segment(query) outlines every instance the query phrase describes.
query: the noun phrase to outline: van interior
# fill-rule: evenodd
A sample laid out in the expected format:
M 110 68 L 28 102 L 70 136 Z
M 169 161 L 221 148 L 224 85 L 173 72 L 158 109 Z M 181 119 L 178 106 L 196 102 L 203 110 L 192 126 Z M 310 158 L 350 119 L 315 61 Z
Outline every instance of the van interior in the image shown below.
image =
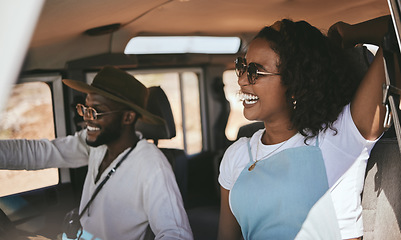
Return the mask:
M 166 155 L 174 170 L 195 239 L 200 240 L 217 240 L 220 197 L 218 179 L 220 161 L 226 148 L 240 137 L 250 136 L 257 130 L 264 127 L 263 123 L 247 121 L 242 114 L 242 106 L 237 97 L 238 86 L 234 68 L 234 59 L 245 54 L 249 43 L 261 28 L 283 18 L 295 20 L 305 20 L 326 33 L 330 26 L 339 21 L 356 23 L 381 16 L 391 14 L 395 28 L 395 40 L 399 46 L 400 4 L 398 0 L 274 0 L 270 1 L 258 0 L 239 1 L 235 0 L 73 0 L 67 1 L 47 0 L 17 1 L 0 2 L 0 26 L 4 29 L 0 44 L 2 70 L 0 74 L 0 105 L 3 113 L 0 117 L 0 138 L 52 139 L 72 134 L 82 129 L 82 119 L 76 114 L 75 104 L 85 102 L 85 96 L 62 84 L 62 79 L 72 79 L 90 83 L 101 68 L 109 65 L 121 68 L 132 74 L 151 90 L 147 110 L 165 119 L 166 124 L 158 128 L 139 121 L 137 128 Z M 35 171 L 0 170 L 0 239 L 28 239 L 22 236 L 42 236 L 48 239 L 55 239 L 60 232 L 65 213 L 78 206 L 87 169 L 83 167 L 75 169 L 50 169 Z M 362 201 L 365 234 L 363 239 L 401 239 L 401 158 L 397 132 L 399 128 L 399 92 L 396 85 L 391 82 L 388 93 L 393 104 L 385 101 L 394 117 L 390 122 L 392 126 L 374 148 L 368 164 Z M 365 71 L 374 52 L 370 47 L 362 47 L 355 51 L 361 67 L 358 71 Z M 401 70 L 399 66 L 395 65 L 387 71 Z M 400 55 L 399 48 L 392 54 Z

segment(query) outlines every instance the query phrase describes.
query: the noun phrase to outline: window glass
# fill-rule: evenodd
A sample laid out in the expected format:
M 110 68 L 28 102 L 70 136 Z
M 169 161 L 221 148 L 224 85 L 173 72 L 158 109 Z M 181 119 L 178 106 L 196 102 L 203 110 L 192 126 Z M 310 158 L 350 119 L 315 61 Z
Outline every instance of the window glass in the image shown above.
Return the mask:
M 40 82 L 19 84 L 15 86 L 5 107 L 3 112 L 0 117 L 0 139 L 43 139 L 41 138 L 51 139 L 55 138 L 52 102 L 52 98 L 50 88 L 46 83 Z M 0 180 L 1 184 L 0 191 L 0 196 L 3 196 L 53 185 L 58 183 L 58 168 L 33 171 L 17 170 L 0 170 Z
M 241 41 L 239 37 L 222 37 L 200 36 L 139 36 L 131 39 L 128 43 L 124 51 L 125 54 L 156 54 L 163 53 L 161 54 L 170 53 L 195 53 L 218 54 L 230 54 L 237 53 L 241 45 Z
M 247 120 L 243 115 L 243 108 L 242 101 L 239 100 L 238 91 L 239 93 L 240 88 L 237 81 L 237 77 L 234 70 L 229 70 L 224 72 L 223 77 L 224 87 L 224 91 L 227 99 L 230 103 L 230 108 L 231 108 L 229 117 L 225 133 L 228 139 L 233 141 L 236 140 L 237 134 L 240 127 L 247 124 L 252 123 L 252 121 Z
M 373 55 L 376 55 L 376 51 L 377 52 L 379 47 L 375 45 L 371 44 L 365 44 L 363 45 L 367 47 L 369 51 L 371 51 Z
M 176 127 L 176 137 L 168 140 L 159 140 L 158 146 L 162 148 L 177 148 L 184 149 L 188 155 L 200 152 L 202 148 L 202 138 L 200 114 L 199 83 L 197 74 L 193 72 L 171 72 L 169 73 L 143 74 L 134 74 L 137 79 L 143 83 L 146 87 L 159 86 L 163 89 L 169 100 L 172 110 Z
M 182 124 L 182 118 L 181 101 L 180 92 L 179 73 L 161 73 L 159 74 L 134 74 L 137 79 L 143 83 L 146 87 L 159 86 L 161 87 L 167 96 L 172 110 L 175 124 L 176 128 L 176 137 L 168 140 L 159 140 L 158 145 L 159 147 L 174 148 L 184 149 L 183 131 Z
M 196 74 L 192 72 L 185 72 L 181 74 L 182 82 L 182 91 L 184 106 L 185 118 L 186 140 L 185 138 L 187 153 L 191 154 L 200 152 L 202 149 L 202 143 L 200 111 L 200 98 L 199 93 L 198 78 Z

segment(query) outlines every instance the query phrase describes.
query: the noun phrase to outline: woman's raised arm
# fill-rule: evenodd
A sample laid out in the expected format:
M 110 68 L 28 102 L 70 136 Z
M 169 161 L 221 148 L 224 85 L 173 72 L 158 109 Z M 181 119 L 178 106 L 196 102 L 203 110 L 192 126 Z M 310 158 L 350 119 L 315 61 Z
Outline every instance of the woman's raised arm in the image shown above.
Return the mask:
M 383 56 L 381 48 L 379 48 L 374 59 L 367 72 L 360 84 L 354 97 L 351 103 L 351 113 L 353 120 L 359 131 L 365 139 L 372 140 L 377 139 L 384 131 L 383 123 L 385 114 L 385 108 L 382 103 L 383 99 L 383 94 L 382 87 L 385 82 L 385 76 Z M 368 43 L 380 46 L 384 36 L 387 32 L 390 16 L 385 16 L 360 23 L 351 25 L 343 22 L 339 22 L 333 25 L 329 30 L 328 36 L 337 41 L 344 47 L 349 47 L 359 43 Z

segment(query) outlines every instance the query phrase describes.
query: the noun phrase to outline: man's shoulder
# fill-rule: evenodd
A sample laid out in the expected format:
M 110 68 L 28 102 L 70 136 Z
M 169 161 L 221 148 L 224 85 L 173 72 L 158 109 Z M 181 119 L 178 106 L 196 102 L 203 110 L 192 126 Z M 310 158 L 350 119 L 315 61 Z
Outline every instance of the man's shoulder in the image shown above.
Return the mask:
M 149 142 L 145 139 L 141 139 L 137 144 L 137 146 L 136 146 L 140 152 L 146 151 L 147 152 L 150 154 L 162 154 L 161 150 L 154 144 L 150 142 Z
M 163 172 L 164 173 L 168 172 L 170 175 L 172 172 L 172 167 L 163 153 L 157 146 L 152 143 L 145 140 L 140 140 L 137 145 L 137 149 L 133 157 L 137 159 L 133 163 L 135 168 L 140 169 L 140 174 L 147 177 L 157 175 Z
M 166 157 L 160 149 L 154 144 L 145 140 L 140 140 L 137 145 L 137 148 L 136 155 L 142 158 L 147 162 L 158 162 L 162 161 L 163 162 L 167 161 Z

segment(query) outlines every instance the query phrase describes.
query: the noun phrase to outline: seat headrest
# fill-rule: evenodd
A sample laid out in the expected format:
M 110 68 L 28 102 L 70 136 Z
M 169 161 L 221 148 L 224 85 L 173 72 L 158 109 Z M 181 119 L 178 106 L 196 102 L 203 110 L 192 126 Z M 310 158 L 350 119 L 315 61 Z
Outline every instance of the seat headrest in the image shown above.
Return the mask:
M 357 45 L 356 47 L 346 49 L 345 52 L 348 57 L 349 62 L 355 70 L 356 76 L 360 81 L 363 78 L 367 71 L 374 57 L 373 53 L 365 46 L 361 45 Z
M 250 137 L 257 131 L 264 128 L 264 124 L 265 123 L 257 121 L 259 122 L 255 122 L 244 125 L 239 128 L 237 135 L 237 140 L 242 137 Z
M 136 125 L 136 130 L 141 132 L 144 138 L 148 139 L 152 139 L 156 142 L 160 139 L 170 139 L 176 136 L 176 131 L 174 119 L 169 101 L 166 95 L 162 89 L 159 86 L 155 87 L 149 87 L 149 96 L 147 105 L 146 109 L 150 112 L 160 117 L 165 120 L 165 125 L 157 125 L 149 124 L 144 122 L 139 119 Z

